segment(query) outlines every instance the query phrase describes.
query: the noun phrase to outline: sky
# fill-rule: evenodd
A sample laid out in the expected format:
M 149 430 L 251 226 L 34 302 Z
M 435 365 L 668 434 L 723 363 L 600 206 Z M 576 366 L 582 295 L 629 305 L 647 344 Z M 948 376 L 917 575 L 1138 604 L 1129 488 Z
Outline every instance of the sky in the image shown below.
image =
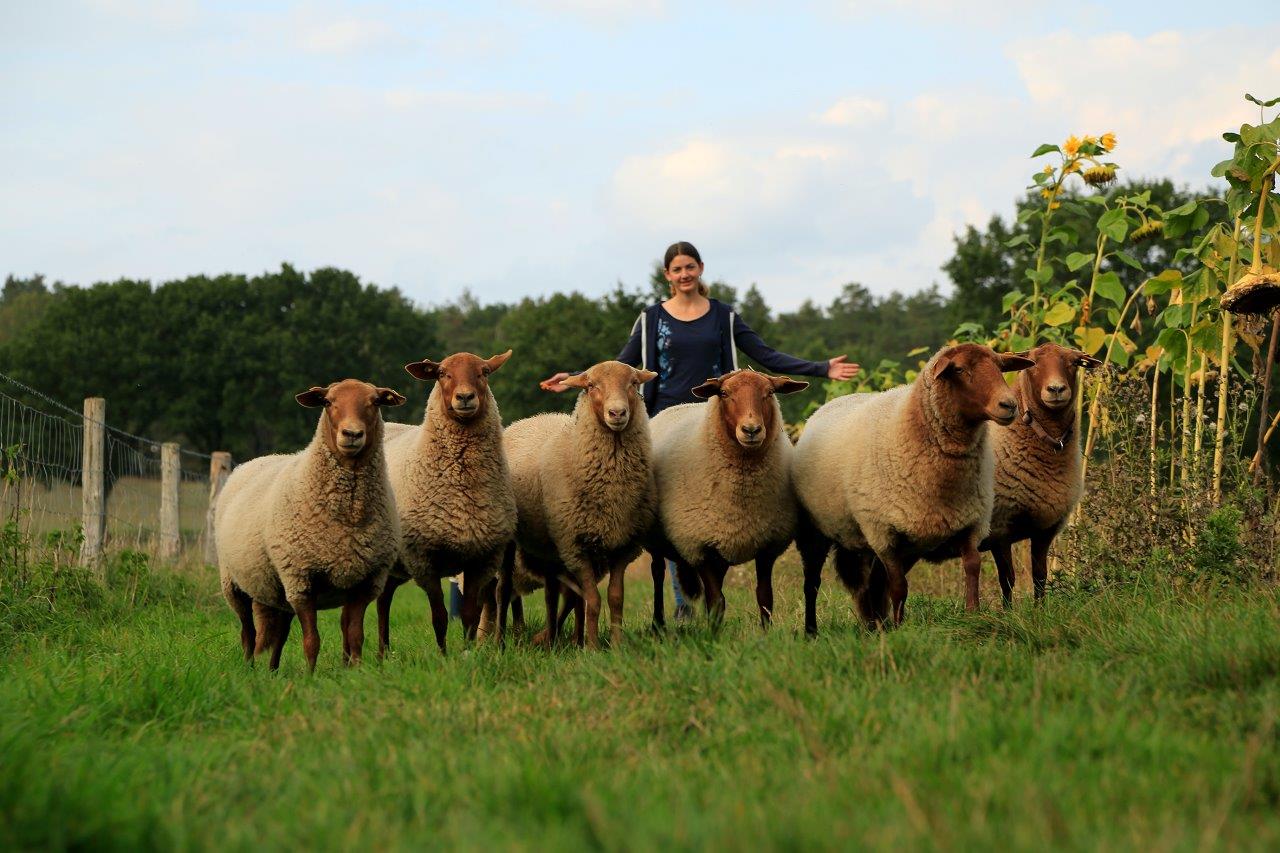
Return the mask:
M 643 283 L 669 242 L 691 240 L 703 254 L 707 278 L 758 287 L 775 309 L 828 301 L 853 280 L 880 294 L 948 284 L 941 269 L 958 231 L 1010 212 L 1036 166 L 1027 156 L 1039 143 L 1077 134 L 1117 133 L 1120 174 L 1208 186 L 1210 167 L 1230 153 L 1220 133 L 1259 116 L 1242 95 L 1280 96 L 1280 2 L 1201 3 L 883 2 L 670 2 L 666 0 L 539 0 L 403 3 L 0 0 L 0 272 L 85 284 L 124 277 L 158 282 L 191 275 L 339 266 L 427 305 L 454 300 L 467 288 L 485 303 L 571 290 L 592 294 Z

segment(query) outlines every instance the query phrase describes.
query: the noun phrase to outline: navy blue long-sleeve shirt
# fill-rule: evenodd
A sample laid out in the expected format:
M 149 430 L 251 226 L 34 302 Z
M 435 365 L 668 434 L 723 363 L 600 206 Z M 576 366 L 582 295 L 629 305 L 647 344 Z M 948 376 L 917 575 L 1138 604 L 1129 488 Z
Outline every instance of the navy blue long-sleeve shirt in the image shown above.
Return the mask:
M 660 378 L 646 383 L 644 391 L 645 406 L 652 415 L 672 405 L 695 400 L 690 390 L 709 378 L 737 369 L 737 349 L 775 373 L 825 377 L 829 368 L 828 362 L 806 360 L 772 349 L 729 306 L 711 298 L 711 307 L 706 315 L 693 321 L 681 321 L 674 318 L 659 303 L 648 307 L 637 319 L 630 338 L 617 357 L 618 361 L 659 372 Z M 712 343 L 712 333 L 718 344 L 718 351 Z M 663 364 L 663 353 L 667 355 L 667 364 Z

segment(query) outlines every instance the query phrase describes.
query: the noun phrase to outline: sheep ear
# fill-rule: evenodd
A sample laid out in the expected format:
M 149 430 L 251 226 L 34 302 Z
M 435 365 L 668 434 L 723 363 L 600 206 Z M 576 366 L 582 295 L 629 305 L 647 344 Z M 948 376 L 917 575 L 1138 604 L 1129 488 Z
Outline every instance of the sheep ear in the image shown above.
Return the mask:
M 497 370 L 509 359 L 513 352 L 509 348 L 506 352 L 493 356 L 485 361 L 490 373 Z
M 1012 372 L 1024 370 L 1035 366 L 1036 362 L 1029 358 L 1016 354 L 996 354 L 996 358 L 1001 372 Z
M 776 377 L 770 377 L 776 393 L 785 394 L 795 393 L 806 389 L 810 384 L 806 381 L 794 380 L 787 377 Z
M 1031 350 L 1025 350 L 1017 352 L 1011 354 L 1019 357 L 1031 359 Z
M 376 405 L 383 406 L 398 406 L 404 404 L 407 398 L 390 388 L 378 387 L 375 401 Z
M 305 407 L 311 408 L 324 406 L 327 401 L 327 387 L 314 386 L 307 391 L 296 395 L 295 398 L 299 404 Z
M 707 381 L 691 389 L 691 393 L 696 397 L 700 399 L 707 399 L 720 394 L 720 379 L 708 379 Z
M 405 368 L 408 373 L 418 379 L 428 381 L 438 378 L 440 365 L 428 359 L 423 359 L 422 361 L 406 364 Z
M 642 369 L 636 371 L 637 377 L 641 384 L 647 383 L 658 376 L 657 372 Z
M 1103 366 L 1103 362 L 1098 359 L 1078 350 L 1072 351 L 1073 358 L 1073 362 L 1076 366 L 1088 369 L 1093 369 Z
M 948 356 L 940 356 L 933 365 L 932 376 L 935 380 L 939 378 L 949 371 L 954 369 L 955 365 Z
M 561 384 L 571 387 L 582 389 L 588 388 L 589 380 L 587 373 L 579 373 L 561 380 Z

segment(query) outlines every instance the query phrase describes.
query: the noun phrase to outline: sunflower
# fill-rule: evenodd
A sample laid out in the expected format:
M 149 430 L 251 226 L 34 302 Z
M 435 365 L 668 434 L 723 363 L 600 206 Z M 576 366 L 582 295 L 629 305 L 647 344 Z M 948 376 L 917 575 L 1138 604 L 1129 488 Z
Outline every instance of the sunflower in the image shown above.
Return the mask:
M 1073 157 L 1078 153 L 1081 142 L 1081 140 L 1074 135 L 1072 135 L 1064 142 L 1062 147 L 1068 156 Z
M 1099 141 L 1101 146 L 1105 151 L 1109 152 L 1115 148 L 1117 141 L 1115 134 L 1112 132 L 1107 132 L 1102 135 Z
M 1090 168 L 1082 173 L 1082 178 L 1087 184 L 1097 187 L 1101 187 L 1111 184 L 1116 178 L 1116 169 L 1114 165 L 1107 164 Z
M 1133 242 L 1137 243 L 1157 238 L 1163 234 L 1163 222 L 1160 220 L 1148 220 L 1143 223 L 1131 233 L 1130 237 Z

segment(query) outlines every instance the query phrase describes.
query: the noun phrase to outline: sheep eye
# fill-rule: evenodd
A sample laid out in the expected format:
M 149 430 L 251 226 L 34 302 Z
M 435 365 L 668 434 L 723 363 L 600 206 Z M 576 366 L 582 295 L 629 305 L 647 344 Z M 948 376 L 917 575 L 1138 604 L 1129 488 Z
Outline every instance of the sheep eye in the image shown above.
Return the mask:
M 484 367 L 481 372 L 483 376 L 487 376 L 491 373 L 490 368 L 486 367 Z

